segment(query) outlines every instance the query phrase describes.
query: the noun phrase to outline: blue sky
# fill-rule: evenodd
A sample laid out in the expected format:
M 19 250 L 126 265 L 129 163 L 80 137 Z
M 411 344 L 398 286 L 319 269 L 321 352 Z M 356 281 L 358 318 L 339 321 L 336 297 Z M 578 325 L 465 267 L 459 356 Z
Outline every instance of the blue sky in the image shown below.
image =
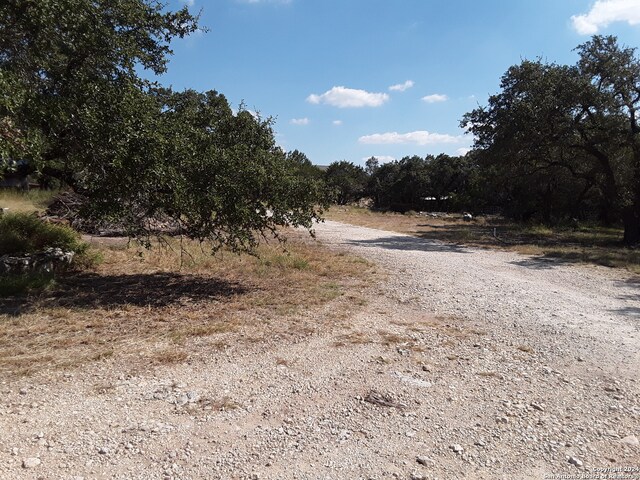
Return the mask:
M 616 35 L 627 46 L 640 47 L 640 0 L 468 0 L 171 0 L 170 7 L 175 8 L 187 4 L 193 12 L 201 11 L 201 24 L 210 30 L 173 43 L 174 54 L 167 73 L 159 80 L 176 89 L 216 90 L 224 94 L 234 107 L 243 101 L 247 108 L 275 118 L 276 141 L 286 150 L 300 149 L 316 164 L 324 165 L 343 159 L 360 165 L 372 155 L 387 160 L 413 155 L 464 153 L 473 140 L 458 127 L 462 114 L 486 102 L 489 95 L 498 92 L 500 78 L 507 68 L 525 59 L 541 57 L 549 62 L 574 63 L 577 55 L 572 50 L 595 33 Z

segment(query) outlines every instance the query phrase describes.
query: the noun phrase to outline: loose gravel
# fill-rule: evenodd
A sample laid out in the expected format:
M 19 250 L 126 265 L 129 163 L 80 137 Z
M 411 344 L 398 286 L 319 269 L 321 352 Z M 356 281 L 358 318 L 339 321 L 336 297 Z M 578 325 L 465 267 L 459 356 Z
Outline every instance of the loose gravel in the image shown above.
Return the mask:
M 387 278 L 362 293 L 367 303 L 352 306 L 347 316 L 337 305 L 301 314 L 300 324 L 312 325 L 335 315 L 335 328 L 313 333 L 304 327 L 288 336 L 250 342 L 246 331 L 224 334 L 216 349 L 205 339 L 191 341 L 187 363 L 132 371 L 122 360 L 109 359 L 76 370 L 43 372 L 32 377 L 0 382 L 0 479 L 420 479 L 535 479 L 597 474 L 614 479 L 616 469 L 640 480 L 640 280 L 619 270 L 571 264 L 507 252 L 472 249 L 329 221 L 316 227 L 320 244 L 352 253 L 375 262 L 388 272 Z

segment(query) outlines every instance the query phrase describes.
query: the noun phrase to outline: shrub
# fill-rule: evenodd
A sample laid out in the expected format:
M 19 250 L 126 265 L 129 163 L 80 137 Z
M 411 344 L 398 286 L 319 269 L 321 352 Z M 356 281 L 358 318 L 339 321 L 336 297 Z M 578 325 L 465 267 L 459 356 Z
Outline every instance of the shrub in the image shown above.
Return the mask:
M 0 255 L 13 255 L 30 254 L 43 251 L 49 248 L 59 248 L 65 251 L 72 251 L 79 255 L 87 250 L 87 244 L 81 240 L 79 234 L 69 227 L 65 226 L 46 223 L 33 214 L 21 213 L 11 213 L 0 216 Z
M 52 287 L 55 283 L 54 278 L 52 274 L 40 274 L 35 273 L 31 274 L 11 274 L 0 276 L 0 298 L 18 295 L 23 295 L 33 291 L 38 291 L 45 290 Z

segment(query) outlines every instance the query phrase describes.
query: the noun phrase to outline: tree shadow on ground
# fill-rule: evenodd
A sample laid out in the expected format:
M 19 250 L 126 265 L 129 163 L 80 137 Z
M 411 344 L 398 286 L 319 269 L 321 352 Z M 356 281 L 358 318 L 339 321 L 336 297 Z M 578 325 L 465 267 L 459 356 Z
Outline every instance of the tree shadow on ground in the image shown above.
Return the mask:
M 570 260 L 551 256 L 542 255 L 528 258 L 521 260 L 509 262 L 510 264 L 519 266 L 530 269 L 541 270 L 551 269 L 568 265 L 572 263 Z
M 639 306 L 628 306 L 614 311 L 625 316 L 640 318 L 640 277 L 634 277 L 617 283 L 621 288 L 626 288 L 628 292 L 631 288 L 631 293 L 620 295 L 617 298 L 626 302 L 632 302 Z
M 470 224 L 446 224 L 442 225 L 430 224 L 418 224 L 414 234 L 420 238 L 439 241 L 449 243 L 463 244 L 471 246 L 494 246 L 501 243 L 492 236 L 492 229 L 485 226 L 474 225 Z
M 55 291 L 35 297 L 25 297 L 6 299 L 0 299 L 0 314 L 19 315 L 39 308 L 58 307 L 77 309 L 115 308 L 126 305 L 142 307 L 164 307 L 176 304 L 206 300 L 220 300 L 247 293 L 249 288 L 239 283 L 205 276 L 175 273 L 164 273 L 117 275 L 102 275 L 94 273 L 82 273 L 60 278 L 56 282 Z
M 435 252 L 472 253 L 471 251 L 461 246 L 454 244 L 443 243 L 439 241 L 422 238 L 406 236 L 391 236 L 387 237 L 383 237 L 367 240 L 351 240 L 346 243 L 357 246 L 375 247 L 394 250 L 414 251 Z
M 610 310 L 613 313 L 627 317 L 630 317 L 636 319 L 640 319 L 640 307 L 623 307 L 625 308 Z

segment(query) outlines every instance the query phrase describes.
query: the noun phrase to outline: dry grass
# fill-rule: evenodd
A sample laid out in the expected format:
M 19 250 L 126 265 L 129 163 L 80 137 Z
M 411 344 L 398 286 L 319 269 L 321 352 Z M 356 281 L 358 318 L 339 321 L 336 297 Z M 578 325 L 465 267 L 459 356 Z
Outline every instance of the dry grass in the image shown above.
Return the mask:
M 341 347 L 349 345 L 360 345 L 376 343 L 376 340 L 369 335 L 363 332 L 353 332 L 339 336 L 333 345 L 337 347 Z
M 628 249 L 622 243 L 622 229 L 587 225 L 574 227 L 552 228 L 542 225 L 517 224 L 496 216 L 478 217 L 471 222 L 464 222 L 459 214 L 436 218 L 425 216 L 371 211 L 365 208 L 340 206 L 330 208 L 326 214 L 328 219 L 384 230 L 403 233 L 427 239 L 433 239 L 452 244 L 495 249 L 510 250 L 537 257 L 543 266 L 560 261 L 595 264 L 619 268 L 625 268 L 636 273 L 640 273 L 640 249 Z
M 243 330 L 247 342 L 267 340 L 274 336 L 307 335 L 316 328 L 329 329 L 333 320 L 325 319 L 326 324 L 310 325 L 304 314 L 334 300 L 345 303 L 342 308 L 353 308 L 354 293 L 374 274 L 373 266 L 351 256 L 335 254 L 311 242 L 295 238 L 295 232 L 284 253 L 279 245 L 266 245 L 260 248 L 259 257 L 223 252 L 214 257 L 197 243 L 185 242 L 182 255 L 178 239 L 170 239 L 168 247 L 156 245 L 150 252 L 122 242 L 93 245 L 105 257 L 103 262 L 91 271 L 58 278 L 53 290 L 36 296 L 0 300 L 0 375 L 20 375 L 33 373 L 45 368 L 73 366 L 116 356 L 124 356 L 133 364 L 163 364 L 187 361 L 186 342 L 195 337 L 212 337 L 211 344 L 224 344 L 226 336 Z
M 407 333 L 401 333 L 384 330 L 378 330 L 374 332 L 352 331 L 338 337 L 333 345 L 337 347 L 344 347 L 350 345 L 359 345 L 372 344 L 388 347 L 400 347 L 405 350 L 417 353 L 425 353 L 433 347 L 416 342 L 409 333 L 439 334 L 444 338 L 440 344 L 442 346 L 455 346 L 457 341 L 465 341 L 485 335 L 486 331 L 467 325 L 465 321 L 457 317 L 443 316 L 434 317 L 426 316 L 422 318 L 407 320 L 390 320 L 390 324 L 398 327 Z
M 32 190 L 28 192 L 23 192 L 7 189 L 5 190 L 0 190 L 0 208 L 8 208 L 10 212 L 31 212 L 44 211 L 57 192 L 53 191 L 39 190 Z
M 209 407 L 213 410 L 218 411 L 228 411 L 235 410 L 242 407 L 242 405 L 236 402 L 229 397 L 225 396 L 218 400 L 206 400 L 201 402 L 204 408 Z

